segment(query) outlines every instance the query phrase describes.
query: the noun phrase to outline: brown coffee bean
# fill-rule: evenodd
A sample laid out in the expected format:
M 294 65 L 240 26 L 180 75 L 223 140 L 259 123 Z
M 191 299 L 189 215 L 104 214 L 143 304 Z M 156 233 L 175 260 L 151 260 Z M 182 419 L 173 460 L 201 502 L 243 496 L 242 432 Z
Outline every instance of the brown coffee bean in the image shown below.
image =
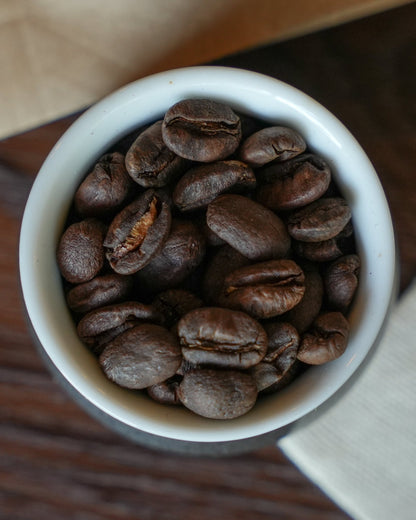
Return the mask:
M 206 307 L 189 311 L 178 323 L 178 333 L 184 359 L 195 365 L 203 364 L 231 368 L 246 368 L 259 362 L 264 357 L 267 347 L 267 336 L 261 325 L 251 317 L 242 312 L 215 307 Z
M 291 324 L 283 322 L 266 322 L 264 327 L 268 336 L 268 346 L 266 354 L 262 361 L 257 365 L 251 368 L 250 372 L 256 381 L 259 392 L 267 391 L 267 393 L 274 392 L 283 388 L 286 384 L 292 380 L 293 368 L 297 360 L 297 353 L 300 341 L 299 334 Z
M 241 126 L 240 119 L 229 106 L 211 100 L 201 99 L 189 99 L 178 102 L 165 113 L 162 129 L 163 138 L 167 146 L 179 156 L 192 160 L 202 162 L 210 162 L 224 159 L 235 151 L 241 141 Z
M 260 394 L 261 393 L 269 389 L 278 383 L 279 379 L 280 379 L 278 371 L 275 366 L 269 363 L 262 361 L 250 368 L 249 371 L 250 374 L 253 378 L 256 384 L 257 390 Z
M 152 302 L 153 307 L 163 316 L 165 326 L 170 328 L 176 324 L 180 319 L 183 316 L 192 310 L 203 306 L 203 300 L 201 299 L 191 292 L 187 290 L 174 288 L 164 291 L 158 294 Z
M 134 185 L 125 167 L 124 158 L 122 154 L 116 152 L 103 155 L 96 164 L 91 172 L 87 176 L 76 191 L 74 201 L 76 211 L 81 215 L 87 217 L 102 217 L 116 212 L 129 197 Z
M 213 163 L 200 165 L 193 168 L 184 174 L 178 182 L 173 193 L 173 203 L 182 211 L 189 211 L 206 207 L 211 202 L 220 194 L 231 191 L 236 192 L 252 189 L 256 186 L 256 179 L 252 169 L 243 162 L 234 160 L 218 161 Z
M 71 225 L 64 232 L 60 240 L 57 251 L 57 260 L 60 271 L 62 275 L 68 282 L 76 284 L 86 282 L 92 279 L 100 272 L 104 265 L 105 257 L 103 242 L 105 236 L 106 228 L 98 219 L 89 218 Z
M 169 405 L 177 405 L 181 404 L 177 395 L 180 382 L 182 378 L 177 376 L 173 377 L 160 383 L 151 386 L 147 388 L 147 392 L 149 396 L 155 401 L 162 404 Z
M 296 263 L 291 260 L 282 259 L 263 262 L 239 268 L 228 275 L 225 279 L 221 302 L 224 306 L 244 311 L 255 318 L 264 319 L 283 314 L 299 303 L 304 294 L 305 288 L 303 271 Z
M 115 303 L 127 298 L 133 287 L 133 281 L 131 277 L 114 274 L 105 274 L 107 275 L 98 276 L 89 281 L 74 287 L 67 293 L 67 301 L 69 308 L 75 312 L 81 313 L 85 313 L 97 308 Z
M 257 388 L 254 379 L 247 373 L 231 370 L 198 369 L 187 373 L 179 386 L 178 393 L 179 398 L 185 407 L 199 415 L 213 419 L 232 419 L 246 414 L 255 404 L 257 397 Z
M 256 200 L 267 207 L 275 211 L 292 210 L 309 204 L 321 197 L 326 191 L 329 186 L 331 178 L 331 173 L 328 165 L 318 156 L 311 154 L 302 154 L 288 161 L 280 163 L 275 163 L 259 171 L 257 176 L 261 184 L 257 192 Z
M 231 194 L 220 196 L 208 205 L 207 214 L 207 225 L 226 242 L 246 257 L 258 261 L 284 257 L 288 253 L 290 246 L 290 239 L 285 226 L 280 218 L 270 210 L 245 196 Z
M 317 269 L 310 266 L 303 266 L 302 268 L 305 275 L 305 292 L 300 302 L 280 318 L 283 319 L 293 325 L 300 334 L 306 331 L 312 324 L 321 310 L 323 298 L 323 283 L 322 278 Z
M 222 239 L 209 228 L 206 222 L 206 216 L 205 214 L 200 218 L 196 218 L 195 220 L 197 223 L 199 228 L 205 237 L 207 247 L 217 248 L 219 246 L 223 246 L 227 243 Z
M 136 278 L 141 288 L 154 294 L 154 293 L 171 288 L 180 284 L 191 274 L 204 258 L 205 252 L 205 241 L 204 237 L 197 227 L 190 221 L 174 219 L 171 228 L 169 236 L 166 239 L 159 253 L 152 258 L 147 265 L 136 274 Z
M 302 362 L 313 365 L 320 365 L 331 361 L 340 357 L 346 350 L 350 327 L 348 322 L 341 312 L 327 312 L 318 316 L 313 325 L 311 330 L 303 335 L 297 357 Z
M 78 334 L 81 339 L 93 352 L 98 353 L 102 350 L 104 345 L 126 330 L 144 322 L 154 322 L 161 323 L 163 318 L 157 310 L 152 306 L 132 301 L 110 305 L 92 310 L 81 319 L 77 327 Z
M 180 349 L 175 336 L 162 326 L 151 324 L 142 324 L 129 329 L 118 336 L 106 346 L 99 358 L 100 365 L 108 378 L 120 386 L 132 389 L 143 389 L 162 382 L 169 378 L 174 376 L 181 363 Z
M 306 242 L 319 242 L 331 239 L 340 233 L 349 221 L 351 217 L 351 211 L 346 201 L 341 198 L 337 197 L 335 198 L 322 198 L 292 213 L 288 219 L 288 232 L 294 239 Z
M 300 339 L 297 329 L 291 324 L 286 322 L 275 321 L 265 323 L 264 327 L 268 336 L 268 345 L 266 354 L 262 361 L 264 362 L 271 363 L 281 368 L 283 372 L 288 370 L 296 358 L 297 351 L 300 343 Z
M 204 299 L 208 304 L 218 305 L 223 288 L 225 277 L 234 270 L 247 265 L 251 262 L 249 259 L 227 244 L 220 247 L 210 260 L 204 272 L 202 287 Z
M 243 142 L 239 151 L 239 156 L 241 160 L 254 167 L 259 167 L 272 161 L 286 161 L 305 151 L 306 147 L 306 143 L 301 135 L 293 129 L 281 126 L 275 126 L 262 129 L 253 134 Z
M 155 123 L 141 133 L 133 143 L 127 152 L 125 161 L 127 170 L 132 179 L 140 185 L 146 188 L 151 187 L 163 187 L 176 178 L 185 171 L 187 161 L 170 150 L 163 141 L 162 134 L 162 120 Z
M 317 242 L 305 242 L 294 240 L 292 242 L 293 248 L 297 255 L 307 260 L 314 262 L 325 262 L 332 261 L 345 254 L 355 249 L 353 233 L 353 227 L 351 221 L 349 221 L 339 234 L 328 240 Z
M 169 233 L 171 224 L 171 215 L 169 207 L 161 192 L 150 189 L 142 194 L 125 208 L 115 217 L 110 225 L 104 244 L 107 249 L 107 257 L 111 266 L 117 273 L 126 275 L 135 273 L 146 265 L 161 249 Z
M 329 307 L 334 310 L 338 310 L 345 313 L 349 307 L 355 294 L 358 284 L 358 279 L 360 267 L 360 260 L 358 255 L 347 255 L 339 258 L 330 264 L 325 271 L 323 278 L 326 295 Z

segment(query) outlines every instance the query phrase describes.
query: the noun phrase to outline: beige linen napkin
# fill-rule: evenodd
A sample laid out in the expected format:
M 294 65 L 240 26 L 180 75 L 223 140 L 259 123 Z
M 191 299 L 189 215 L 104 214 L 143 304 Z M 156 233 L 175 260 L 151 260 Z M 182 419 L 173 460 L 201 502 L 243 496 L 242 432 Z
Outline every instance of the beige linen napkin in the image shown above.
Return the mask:
M 42 0 L 0 0 L 0 138 L 19 132 L 83 108 L 128 82 L 158 71 L 203 63 L 243 49 L 315 30 L 407 3 L 411 0 L 211 0 L 205 3 L 198 0 Z
M 414 520 L 416 516 L 416 279 L 395 307 L 382 340 L 364 371 L 352 387 L 331 407 L 316 419 L 297 426 L 279 445 L 289 458 L 335 502 L 356 520 Z

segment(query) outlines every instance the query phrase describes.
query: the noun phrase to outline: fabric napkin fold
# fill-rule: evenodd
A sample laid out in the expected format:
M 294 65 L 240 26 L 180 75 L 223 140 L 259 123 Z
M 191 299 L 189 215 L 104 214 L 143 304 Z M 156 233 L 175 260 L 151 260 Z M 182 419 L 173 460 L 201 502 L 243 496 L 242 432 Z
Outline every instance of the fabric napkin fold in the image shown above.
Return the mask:
M 386 328 L 385 332 L 370 361 L 353 386 L 332 406 L 314 420 L 301 422 L 284 438 L 277 444 L 293 462 L 336 503 L 356 520 L 414 520 L 416 516 L 416 312 L 416 279 L 395 307 Z
M 127 0 L 118 3 L 111 0 L 73 0 L 69 1 L 36 0 L 0 0 L 0 67 L 2 78 L 0 85 L 0 139 L 83 108 L 129 82 L 152 73 L 174 68 L 204 63 L 241 50 L 331 26 L 407 3 L 411 0 L 321 0 L 317 2 L 306 0 L 211 0 L 207 3 L 196 0 Z

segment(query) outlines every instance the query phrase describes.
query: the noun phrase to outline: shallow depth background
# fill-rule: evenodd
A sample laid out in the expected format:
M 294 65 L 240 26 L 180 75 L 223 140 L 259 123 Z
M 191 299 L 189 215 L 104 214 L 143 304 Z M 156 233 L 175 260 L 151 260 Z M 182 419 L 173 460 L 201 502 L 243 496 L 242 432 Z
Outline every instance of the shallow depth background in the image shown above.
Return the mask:
M 348 517 L 309 481 L 273 446 L 229 459 L 186 458 L 157 452 L 134 445 L 104 428 L 78 408 L 51 377 L 38 355 L 27 331 L 20 298 L 17 273 L 17 246 L 20 221 L 27 194 L 39 167 L 54 143 L 74 119 L 75 115 L 0 142 L 0 224 L 1 228 L 0 273 L 2 295 L 0 321 L 0 519 L 60 518 L 65 519 L 183 519 L 190 518 L 211 519 L 214 515 L 226 519 L 344 519 Z M 401 260 L 401 290 L 408 285 L 416 270 L 416 242 L 414 165 L 416 157 L 415 100 L 416 82 L 411 62 L 416 50 L 414 27 L 416 3 L 311 35 L 255 49 L 219 60 L 215 64 L 237 66 L 265 73 L 294 85 L 317 99 L 346 124 L 360 142 L 378 171 L 390 203 L 397 232 Z

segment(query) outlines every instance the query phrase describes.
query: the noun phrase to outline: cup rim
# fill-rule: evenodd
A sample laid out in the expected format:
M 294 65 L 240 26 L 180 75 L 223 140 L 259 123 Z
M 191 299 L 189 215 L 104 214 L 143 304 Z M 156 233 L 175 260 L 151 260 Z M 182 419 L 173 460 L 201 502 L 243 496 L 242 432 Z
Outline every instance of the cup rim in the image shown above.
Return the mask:
M 176 69 L 155 74 L 135 81 L 113 92 L 87 110 L 70 126 L 51 151 L 41 168 L 30 192 L 22 221 L 19 246 L 19 266 L 22 292 L 29 319 L 42 347 L 62 375 L 84 398 L 103 412 L 123 423 L 151 434 L 184 441 L 215 442 L 231 441 L 256 436 L 284 427 L 311 412 L 325 402 L 347 382 L 364 360 L 375 342 L 388 313 L 394 288 L 396 267 L 395 260 L 396 249 L 390 213 L 382 187 L 373 166 L 358 142 L 337 118 L 319 103 L 303 92 L 275 78 L 238 68 L 211 66 L 201 66 Z M 171 409 L 153 402 L 146 408 L 142 398 L 109 382 L 98 369 L 93 371 L 91 356 L 76 336 L 69 312 L 65 307 L 54 253 L 70 202 L 63 194 L 73 193 L 87 167 L 113 143 L 134 129 L 159 117 L 176 100 L 186 97 L 208 97 L 226 102 L 241 112 L 297 127 L 313 150 L 319 152 L 326 146 L 332 146 L 331 151 L 323 154 L 330 164 L 342 192 L 351 205 L 355 224 L 359 251 L 364 260 L 363 271 L 357 298 L 350 316 L 352 321 L 352 334 L 346 354 L 328 366 L 313 367 L 281 393 L 266 397 L 246 415 L 231 421 L 216 421 L 195 416 L 186 410 Z M 348 159 L 351 169 L 360 168 L 348 177 L 345 163 Z M 136 413 L 137 399 L 141 399 L 142 414 Z M 364 220 L 373 233 L 371 238 L 363 224 Z M 316 383 L 317 378 L 325 379 L 326 385 Z M 70 162 L 77 150 L 80 157 Z M 360 182 L 365 184 L 365 190 L 358 188 Z M 51 207 L 46 208 L 45 199 Z

